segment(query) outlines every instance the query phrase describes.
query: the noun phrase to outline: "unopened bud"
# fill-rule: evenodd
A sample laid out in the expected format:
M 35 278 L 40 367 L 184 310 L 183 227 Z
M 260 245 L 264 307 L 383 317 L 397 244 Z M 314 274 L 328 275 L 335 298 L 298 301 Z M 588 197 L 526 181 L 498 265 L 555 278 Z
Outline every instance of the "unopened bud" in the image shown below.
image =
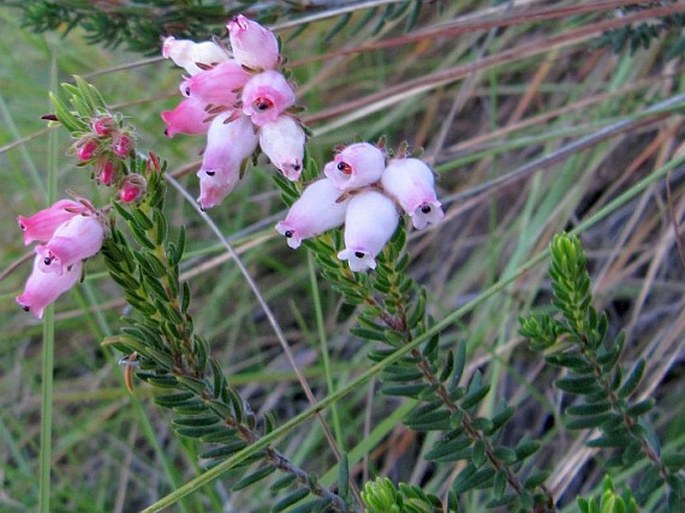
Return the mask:
M 81 161 L 87 161 L 93 158 L 94 155 L 98 149 L 99 146 L 97 141 L 92 139 L 85 139 L 78 142 L 77 144 L 76 157 Z
M 105 137 L 111 134 L 112 130 L 115 126 L 115 122 L 113 118 L 109 115 L 105 115 L 94 119 L 91 126 L 95 134 L 100 137 Z
M 112 185 L 116 179 L 116 175 L 117 167 L 113 161 L 107 158 L 101 158 L 96 165 L 96 170 L 97 180 L 104 185 L 108 187 Z
M 133 144 L 131 138 L 128 134 L 124 133 L 120 133 L 115 136 L 112 141 L 112 151 L 119 157 L 123 158 L 127 157 L 133 148 Z
M 130 204 L 141 200 L 146 192 L 147 186 L 145 178 L 141 175 L 137 174 L 129 174 L 124 180 L 121 186 L 118 194 L 120 202 L 126 204 Z

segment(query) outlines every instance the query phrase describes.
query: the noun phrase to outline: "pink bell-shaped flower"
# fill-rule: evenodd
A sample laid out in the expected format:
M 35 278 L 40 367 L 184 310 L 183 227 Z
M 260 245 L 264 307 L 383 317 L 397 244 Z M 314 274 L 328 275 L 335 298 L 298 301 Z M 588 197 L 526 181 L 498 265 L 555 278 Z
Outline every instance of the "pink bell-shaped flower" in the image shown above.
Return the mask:
M 242 109 L 244 114 L 251 117 L 253 123 L 258 126 L 262 126 L 267 123 L 276 121 L 282 112 L 292 106 L 295 102 L 295 94 L 283 75 L 277 71 L 269 70 L 252 77 L 245 86 L 242 93 Z
M 183 95 L 188 97 L 195 98 L 207 104 L 233 106 L 238 100 L 237 92 L 250 80 L 251 76 L 236 60 L 228 60 L 212 68 L 194 75 L 184 80 L 180 87 Z
M 320 234 L 343 224 L 345 217 L 345 213 L 349 199 L 338 201 L 342 193 L 334 187 L 330 180 L 324 178 L 312 183 L 305 188 L 300 198 L 293 203 L 284 221 L 279 222 L 275 227 L 278 232 L 286 237 L 288 245 L 294 249 L 298 248 L 303 240 Z
M 211 122 L 207 137 L 207 146 L 203 155 L 203 160 L 201 168 L 197 174 L 201 181 L 201 193 L 198 201 L 203 209 L 211 208 L 219 204 L 224 197 L 235 187 L 239 178 L 240 169 L 243 161 L 253 153 L 258 143 L 258 138 L 248 117 L 242 116 L 232 119 L 235 113 L 227 112 L 219 115 Z
M 175 109 L 161 112 L 161 116 L 167 127 L 164 132 L 167 137 L 172 138 L 175 134 L 179 133 L 191 135 L 206 133 L 209 127 L 209 123 L 205 120 L 209 117 L 205 110 L 206 104 L 202 101 L 193 97 L 185 99 L 179 103 Z
M 445 216 L 440 203 L 436 197 L 433 172 L 423 161 L 415 158 L 393 159 L 384 171 L 381 181 L 384 191 L 395 198 L 406 213 L 410 216 L 413 226 L 418 229 L 423 229 L 429 224 L 439 222 Z
M 254 127 L 248 118 L 232 112 L 226 112 L 217 116 L 211 123 L 207 135 L 207 145 L 203 157 L 201 170 L 209 171 L 223 167 L 233 167 L 233 164 L 239 164 L 253 153 L 258 143 L 258 137 L 255 133 Z
M 26 311 L 30 311 L 36 318 L 42 319 L 45 307 L 53 302 L 62 294 L 74 286 L 81 278 L 83 265 L 81 260 L 77 261 L 65 268 L 61 274 L 49 273 L 43 271 L 40 264 L 42 256 L 36 254 L 32 272 L 27 281 L 24 290 L 22 294 L 16 297 L 16 302 Z
M 334 184 L 339 190 L 343 191 L 366 186 L 374 183 L 380 179 L 385 167 L 385 155 L 378 147 L 366 142 L 350 144 L 335 155 L 334 160 L 326 164 L 324 168 L 324 173 Z
M 18 216 L 17 221 L 20 227 L 23 231 L 24 244 L 28 245 L 34 241 L 45 242 L 51 239 L 58 227 L 77 215 L 86 212 L 87 208 L 82 204 L 76 201 L 64 199 L 58 201 L 48 208 L 39 211 L 30 217 Z
M 364 271 L 369 268 L 375 270 L 376 264 L 375 258 L 392 236 L 398 224 L 399 215 L 393 201 L 383 194 L 374 190 L 368 190 L 355 195 L 351 198 L 347 207 L 344 235 L 345 249 L 337 254 L 340 260 L 347 260 L 352 271 Z
M 297 181 L 301 174 L 303 165 L 305 138 L 305 132 L 299 123 L 291 117 L 286 115 L 282 115 L 275 121 L 264 124 L 261 128 L 259 136 L 259 143 L 262 150 L 276 167 L 291 181 Z
M 197 174 L 200 180 L 200 194 L 197 200 L 203 211 L 214 207 L 220 204 L 225 197 L 237 186 L 240 178 L 240 164 L 229 167 L 223 167 L 207 171 L 201 170 Z
M 188 74 L 194 75 L 204 70 L 196 64 L 212 65 L 228 60 L 229 57 L 227 53 L 222 47 L 211 41 L 198 43 L 188 40 L 178 40 L 171 36 L 164 39 L 162 47 L 162 54 L 164 58 L 170 59 L 178 66 L 184 68 Z
M 36 251 L 42 258 L 40 262 L 41 268 L 44 272 L 61 274 L 71 265 L 94 255 L 101 249 L 104 235 L 104 230 L 100 219 L 95 215 L 85 213 L 73 217 L 58 227 L 49 241 L 36 247 Z
M 278 63 L 279 53 L 278 42 L 273 32 L 267 29 L 258 23 L 250 20 L 243 15 L 239 15 L 227 24 L 231 46 L 234 57 L 241 64 L 253 70 L 259 70 L 274 69 Z

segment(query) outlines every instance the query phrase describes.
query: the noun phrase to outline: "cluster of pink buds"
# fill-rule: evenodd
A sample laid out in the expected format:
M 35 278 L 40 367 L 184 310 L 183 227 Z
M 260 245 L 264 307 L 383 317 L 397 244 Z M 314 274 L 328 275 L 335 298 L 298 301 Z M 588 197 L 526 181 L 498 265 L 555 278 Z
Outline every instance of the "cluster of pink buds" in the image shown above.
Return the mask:
M 283 74 L 277 69 L 282 61 L 276 36 L 269 30 L 240 14 L 227 24 L 231 50 L 214 41 L 195 42 L 167 37 L 163 43 L 162 54 L 187 72 L 180 86 L 180 91 L 185 98 L 174 110 L 161 112 L 161 116 L 166 125 L 165 135 L 172 137 L 176 134 L 206 134 L 207 142 L 201 167 L 197 174 L 200 180 L 200 194 L 198 201 L 203 209 L 215 207 L 234 189 L 242 175 L 245 163 L 258 147 L 289 180 L 297 181 L 302 171 L 306 135 L 298 119 L 290 112 L 295 103 L 295 93 Z
M 128 158 L 134 150 L 133 137 L 132 133 L 129 129 L 121 127 L 119 122 L 109 113 L 100 113 L 93 118 L 90 123 L 90 130 L 80 136 L 72 146 L 73 152 L 82 165 L 92 164 L 94 169 L 94 178 L 100 183 L 107 187 L 118 184 L 119 177 L 123 166 L 122 161 Z
M 96 254 L 103 245 L 104 230 L 99 214 L 87 200 L 81 199 L 77 201 L 63 199 L 27 218 L 22 216 L 16 218 L 23 232 L 24 244 L 28 245 L 35 241 L 40 242 L 35 249 L 36 254 L 32 272 L 27 281 L 23 293 L 16 298 L 16 302 L 25 310 L 31 312 L 36 318 L 42 318 L 45 307 L 56 300 L 60 295 L 71 288 L 81 279 L 84 260 Z
M 75 154 L 80 166 L 92 165 L 93 172 L 92 176 L 98 184 L 113 188 L 118 201 L 125 204 L 139 202 L 144 196 L 147 189 L 145 180 L 143 176 L 135 173 L 130 173 L 127 168 L 126 162 L 134 153 L 134 142 L 133 130 L 109 113 L 98 112 L 89 122 L 89 131 L 80 135 L 72 146 L 72 150 Z
M 415 158 L 393 158 L 386 165 L 386 156 L 383 150 L 374 145 L 365 142 L 350 145 L 338 152 L 332 161 L 326 164 L 324 170 L 325 178 L 316 181 L 307 186 L 298 200 L 293 204 L 284 220 L 276 225 L 276 230 L 287 238 L 288 245 L 292 248 L 300 247 L 301 241 L 345 224 L 344 236 L 345 248 L 337 254 L 339 259 L 348 261 L 350 268 L 355 272 L 376 268 L 375 258 L 392 236 L 399 223 L 400 210 L 407 214 L 416 229 L 423 229 L 429 224 L 440 221 L 444 216 L 440 203 L 436 197 L 433 172 L 423 161 Z

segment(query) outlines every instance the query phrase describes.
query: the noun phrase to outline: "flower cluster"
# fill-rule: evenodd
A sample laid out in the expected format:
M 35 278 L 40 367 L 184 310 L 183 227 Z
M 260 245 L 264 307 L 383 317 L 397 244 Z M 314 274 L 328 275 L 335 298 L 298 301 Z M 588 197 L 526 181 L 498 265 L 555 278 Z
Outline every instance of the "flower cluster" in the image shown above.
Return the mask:
M 24 244 L 28 245 L 35 241 L 40 242 L 36 247 L 32 272 L 27 281 L 23 293 L 16 297 L 16 301 L 24 310 L 29 311 L 37 318 L 42 318 L 44 308 L 73 286 L 81 279 L 84 260 L 96 254 L 103 245 L 104 229 L 99 214 L 87 200 L 82 199 L 78 201 L 63 199 L 29 217 L 18 216 L 17 221 L 23 232 Z
M 386 165 L 386 156 L 383 150 L 369 143 L 363 142 L 350 145 L 338 152 L 332 161 L 326 164 L 324 170 L 325 178 L 315 181 L 305 188 L 300 198 L 293 204 L 284 220 L 276 225 L 276 230 L 287 238 L 290 248 L 298 248 L 302 241 L 344 224 L 345 228 L 344 235 L 345 248 L 337 254 L 339 259 L 347 260 L 352 271 L 362 271 L 376 268 L 375 258 L 392 236 L 399 223 L 399 207 L 410 219 L 415 229 L 424 229 L 428 224 L 437 222 L 444 217 L 440 202 L 436 199 L 433 171 L 419 159 L 406 157 L 391 159 Z
M 232 53 L 218 42 L 208 41 L 198 43 L 167 37 L 163 43 L 162 54 L 187 72 L 180 85 L 180 91 L 185 98 L 174 110 L 161 112 L 161 116 L 166 125 L 166 135 L 171 138 L 176 134 L 206 134 L 207 142 L 201 167 L 197 174 L 200 180 L 200 194 L 198 201 L 203 209 L 215 207 L 234 189 L 242 175 L 245 163 L 258 147 L 289 180 L 298 181 L 302 171 L 306 135 L 299 121 L 291 113 L 295 100 L 295 93 L 283 74 L 277 69 L 282 61 L 277 40 L 273 32 L 240 14 L 227 24 Z

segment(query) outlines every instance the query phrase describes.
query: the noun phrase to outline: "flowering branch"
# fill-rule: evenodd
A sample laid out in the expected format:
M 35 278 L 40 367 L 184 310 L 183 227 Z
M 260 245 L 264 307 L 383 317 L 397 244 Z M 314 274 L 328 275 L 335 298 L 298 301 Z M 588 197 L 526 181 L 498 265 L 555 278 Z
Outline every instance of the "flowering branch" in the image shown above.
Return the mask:
M 428 331 L 430 324 L 425 310 L 427 301 L 426 291 L 405 273 L 409 260 L 406 250 L 407 232 L 397 213 L 396 204 L 406 214 L 415 228 L 421 229 L 442 219 L 442 212 L 433 187 L 433 175 L 424 163 L 401 152 L 402 157 L 393 159 L 386 165 L 384 153 L 379 148 L 367 143 L 356 143 L 342 150 L 324 168 L 325 178 L 309 184 L 298 199 L 298 187 L 279 177 L 275 178 L 286 202 L 292 205 L 285 220 L 275 227 L 294 249 L 302 244 L 309 249 L 322 269 L 322 274 L 343 296 L 345 302 L 360 306 L 358 325 L 351 331 L 361 338 L 386 344 L 390 348 L 373 351 L 369 356 L 372 360 L 381 361 L 396 350 L 412 344 L 415 339 Z M 518 474 L 523 462 L 538 450 L 538 443 L 525 439 L 512 448 L 497 445 L 494 439 L 514 411 L 507 407 L 490 419 L 475 416 L 475 410 L 490 390 L 477 372 L 466 387 L 459 385 L 465 365 L 465 347 L 462 343 L 457 351 L 440 351 L 440 336 L 436 335 L 384 370 L 381 377 L 383 393 L 414 398 L 424 403 L 404 421 L 410 428 L 422 431 L 440 430 L 445 434 L 425 457 L 436 462 L 468 461 L 466 468 L 460 472 L 451 491 L 458 495 L 474 488 L 488 487 L 494 491 L 490 506 L 516 505 L 530 511 L 555 511 L 554 499 L 543 483 L 548 473 L 532 470 L 523 481 Z M 353 205 L 361 199 L 370 203 L 357 211 Z M 344 235 L 337 230 L 329 231 L 344 222 Z M 374 273 L 359 272 L 372 268 Z M 307 168 L 316 168 L 311 160 Z M 388 214 L 383 213 L 387 201 Z
M 26 242 L 47 241 L 37 247 L 34 270 L 17 302 L 38 317 L 42 316 L 43 307 L 81 279 L 84 260 L 101 250 L 111 277 L 123 288 L 125 298 L 136 314 L 123 319 L 126 323 L 120 334 L 107 338 L 102 344 L 116 348 L 126 355 L 121 362 L 126 368 L 127 384 L 133 392 L 133 375 L 164 391 L 153 398 L 156 404 L 173 411 L 175 431 L 180 435 L 196 439 L 210 446 L 200 457 L 213 464 L 259 440 L 275 427 L 271 415 L 258 420 L 247 404 L 229 384 L 218 362 L 210 356 L 207 342 L 194 332 L 193 320 L 189 313 L 190 293 L 188 285 L 179 281 L 179 265 L 185 248 L 185 233 L 182 228 L 172 241 L 164 209 L 166 189 L 164 178 L 165 165 L 152 153 L 143 158 L 134 151 L 134 132 L 118 114 L 110 112 L 97 91 L 78 77 L 75 86 L 65 85 L 71 108 L 57 97 L 53 97 L 56 115 L 47 116 L 69 130 L 76 141 L 72 147 L 81 167 L 91 166 L 93 180 L 112 191 L 110 205 L 98 210 L 86 199 L 62 200 L 33 216 L 18 218 Z M 355 511 L 343 498 L 321 486 L 314 477 L 290 461 L 273 447 L 267 445 L 244 464 L 261 461 L 261 467 L 234 484 L 234 490 L 252 484 L 279 470 L 290 476 L 281 487 L 294 487 L 280 503 L 283 507 L 314 494 L 311 507 L 327 507 L 339 512 Z

